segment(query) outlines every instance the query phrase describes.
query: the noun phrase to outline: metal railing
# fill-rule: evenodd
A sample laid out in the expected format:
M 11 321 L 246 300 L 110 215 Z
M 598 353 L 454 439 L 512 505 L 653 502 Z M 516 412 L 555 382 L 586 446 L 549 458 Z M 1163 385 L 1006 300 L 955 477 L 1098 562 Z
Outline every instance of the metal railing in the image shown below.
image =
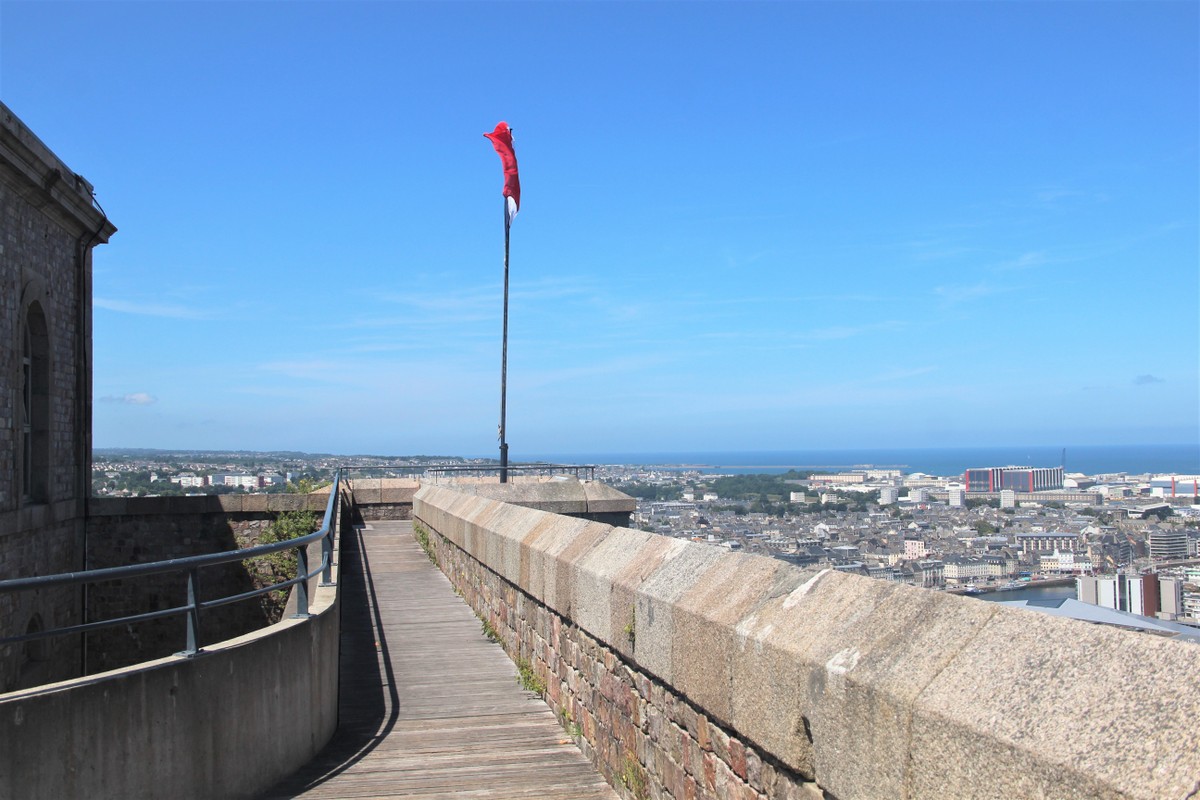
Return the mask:
M 469 477 L 500 473 L 502 467 L 498 464 L 472 464 L 455 463 L 451 464 L 387 465 L 343 468 L 347 482 L 352 485 L 355 476 L 372 481 L 393 478 L 428 478 L 436 484 L 441 477 Z M 507 464 L 507 472 L 521 472 L 544 475 L 571 474 L 578 479 L 583 475 L 586 480 L 595 480 L 596 465 L 557 464 L 542 462 Z
M 575 465 L 544 463 L 527 463 L 525 464 L 510 464 L 503 468 L 510 472 L 522 472 L 545 475 L 552 475 L 558 473 L 566 474 L 571 473 L 578 479 L 582 470 L 587 480 L 594 480 L 596 465 Z M 439 477 L 445 476 L 499 473 L 502 468 L 498 465 L 448 465 L 427 467 L 426 471 L 436 482 Z
M 309 534 L 283 541 L 230 551 L 131 565 L 0 581 L 0 595 L 58 587 L 84 585 L 114 580 L 170 573 L 185 573 L 187 601 L 184 605 L 112 619 L 89 622 L 0 638 L 0 646 L 86 632 L 151 620 L 182 615 L 186 620 L 186 648 L 179 654 L 193 656 L 200 652 L 201 613 L 205 610 L 246 600 L 295 585 L 297 612 L 292 618 L 309 617 L 309 579 L 321 575 L 320 586 L 333 586 L 333 555 L 341 506 L 342 475 L 340 468 L 335 475 L 320 529 Z M 246 592 L 209 600 L 200 600 L 198 596 L 198 572 L 204 568 L 247 560 L 294 548 L 297 555 L 297 573 L 295 577 Z M 316 569 L 310 571 L 308 565 L 308 545 L 322 541 L 322 559 Z

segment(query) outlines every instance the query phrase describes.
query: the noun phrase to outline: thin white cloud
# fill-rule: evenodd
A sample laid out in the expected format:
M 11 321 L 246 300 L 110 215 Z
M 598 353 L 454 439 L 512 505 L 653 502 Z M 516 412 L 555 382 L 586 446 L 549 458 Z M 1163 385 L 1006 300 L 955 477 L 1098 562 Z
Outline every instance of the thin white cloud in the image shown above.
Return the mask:
M 1105 193 L 1084 191 L 1059 187 L 1046 187 L 1034 193 L 1034 205 L 1041 208 L 1052 209 L 1057 209 L 1070 203 L 1083 202 L 1101 203 L 1110 200 L 1109 196 Z
M 905 380 L 911 378 L 931 373 L 937 371 L 938 367 L 934 366 L 925 366 L 920 367 L 890 370 L 865 379 L 861 382 L 864 384 L 874 384 Z
M 1000 271 L 1022 270 L 1029 269 L 1052 263 L 1056 260 L 1050 258 L 1044 251 L 1030 251 L 1022 254 L 1016 258 L 997 264 L 995 268 Z
M 982 282 L 973 285 L 963 286 L 939 286 L 934 288 L 934 292 L 946 305 L 953 305 L 976 300 L 1001 292 L 1006 290 L 988 283 Z
M 102 402 L 119 403 L 129 405 L 149 405 L 157 402 L 157 397 L 144 392 L 136 392 L 119 396 L 113 395 L 105 396 L 100 398 Z
M 151 303 L 143 303 L 99 297 L 93 299 L 94 307 L 120 313 L 181 319 L 208 319 L 212 317 L 211 312 L 175 305 Z
M 802 338 L 821 341 L 841 340 L 888 331 L 893 331 L 901 329 L 906 326 L 903 322 L 891 320 L 866 325 L 852 326 L 834 326 L 810 331 L 802 335 Z

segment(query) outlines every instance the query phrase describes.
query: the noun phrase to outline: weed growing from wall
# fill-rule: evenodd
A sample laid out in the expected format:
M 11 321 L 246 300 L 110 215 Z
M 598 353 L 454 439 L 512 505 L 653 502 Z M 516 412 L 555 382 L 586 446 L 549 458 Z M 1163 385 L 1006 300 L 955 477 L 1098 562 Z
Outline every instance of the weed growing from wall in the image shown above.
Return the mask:
M 245 560 L 243 564 L 257 588 L 293 578 L 297 575 L 296 551 L 289 549 Z M 291 540 L 308 534 L 318 529 L 320 523 L 315 513 L 307 511 L 280 512 L 271 524 L 259 535 L 257 543 L 261 545 Z M 289 593 L 289 589 L 279 589 L 261 596 L 260 601 L 270 621 L 275 623 L 281 618 Z M 317 566 L 311 563 L 309 568 Z
M 579 724 L 575 722 L 571 713 L 565 706 L 559 710 L 560 721 L 562 726 L 570 737 L 574 738 L 578 738 L 582 732 Z
M 519 659 L 517 662 L 518 671 L 517 680 L 524 689 L 543 697 L 547 690 L 546 683 L 537 676 L 530 662 L 524 659 Z
M 413 527 L 414 535 L 419 545 L 433 563 L 438 566 L 438 562 L 429 530 L 425 526 L 419 522 L 414 522 Z
M 632 755 L 626 755 L 624 760 L 620 778 L 621 782 L 636 800 L 648 800 L 648 781 L 646 772 L 638 760 Z

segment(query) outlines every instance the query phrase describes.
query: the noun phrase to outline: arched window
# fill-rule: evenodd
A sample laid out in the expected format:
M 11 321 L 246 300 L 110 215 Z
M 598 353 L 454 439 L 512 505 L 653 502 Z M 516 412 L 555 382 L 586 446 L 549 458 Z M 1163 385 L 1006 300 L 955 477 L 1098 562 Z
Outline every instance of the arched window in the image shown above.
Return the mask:
M 33 302 L 27 308 L 23 330 L 22 359 L 22 410 L 20 435 L 22 495 L 25 501 L 31 503 L 46 502 L 49 492 L 49 451 L 50 383 L 48 331 L 45 316 L 39 303 Z

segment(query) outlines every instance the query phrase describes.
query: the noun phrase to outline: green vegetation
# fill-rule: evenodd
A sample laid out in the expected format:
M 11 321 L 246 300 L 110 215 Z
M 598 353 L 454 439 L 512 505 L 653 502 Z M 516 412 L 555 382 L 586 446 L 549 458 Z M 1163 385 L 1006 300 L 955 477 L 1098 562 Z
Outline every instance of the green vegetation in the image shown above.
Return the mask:
M 791 471 L 780 475 L 753 474 L 725 476 L 719 477 L 712 481 L 711 488 L 723 499 L 751 500 L 756 498 L 773 497 L 776 502 L 788 498 L 791 492 L 798 489 L 792 482 L 810 477 L 814 473 Z
M 648 796 L 648 778 L 644 768 L 632 754 L 628 754 L 624 758 L 620 780 L 627 790 L 638 800 L 646 800 Z
M 520 685 L 526 690 L 542 696 L 546 693 L 547 687 L 545 682 L 537 676 L 530 662 L 524 659 L 518 659 L 517 663 L 518 671 L 517 680 Z
M 682 491 L 681 487 L 676 484 L 662 485 L 636 482 L 618 484 L 616 488 L 626 494 L 639 499 L 654 501 L 675 501 L 680 499 Z
M 494 643 L 500 643 L 500 638 L 499 634 L 492 625 L 489 620 L 485 618 L 481 618 L 481 629 L 484 636 Z
M 999 509 L 1000 503 L 999 498 L 967 498 L 964 502 L 965 508 L 972 509 L 983 506 L 987 506 L 992 508 Z
M 569 710 L 565 706 L 559 710 L 560 722 L 568 734 L 571 738 L 579 737 L 582 733 L 579 725 L 574 720 Z
M 309 477 L 300 477 L 294 482 L 289 482 L 286 486 L 285 492 L 296 494 L 309 494 L 316 490 L 319 486 L 318 482 L 314 479 Z
M 996 533 L 997 528 L 989 522 L 985 520 L 978 520 L 972 524 L 977 533 L 982 536 Z
M 413 526 L 414 535 L 419 545 L 426 554 L 430 561 L 437 565 L 438 563 L 429 530 L 422 524 L 414 521 Z
M 636 607 L 632 607 L 630 613 L 630 619 L 624 627 L 623 631 L 628 638 L 631 650 L 636 648 Z
M 294 578 L 297 573 L 296 551 L 288 549 L 245 560 L 243 565 L 259 587 Z M 318 529 L 319 521 L 315 513 L 306 511 L 279 512 L 273 523 L 259 535 L 258 544 L 262 545 L 291 540 L 308 534 Z M 280 618 L 287 601 L 288 589 L 279 589 L 263 595 L 259 600 L 272 623 Z M 317 566 L 310 563 L 310 568 Z

